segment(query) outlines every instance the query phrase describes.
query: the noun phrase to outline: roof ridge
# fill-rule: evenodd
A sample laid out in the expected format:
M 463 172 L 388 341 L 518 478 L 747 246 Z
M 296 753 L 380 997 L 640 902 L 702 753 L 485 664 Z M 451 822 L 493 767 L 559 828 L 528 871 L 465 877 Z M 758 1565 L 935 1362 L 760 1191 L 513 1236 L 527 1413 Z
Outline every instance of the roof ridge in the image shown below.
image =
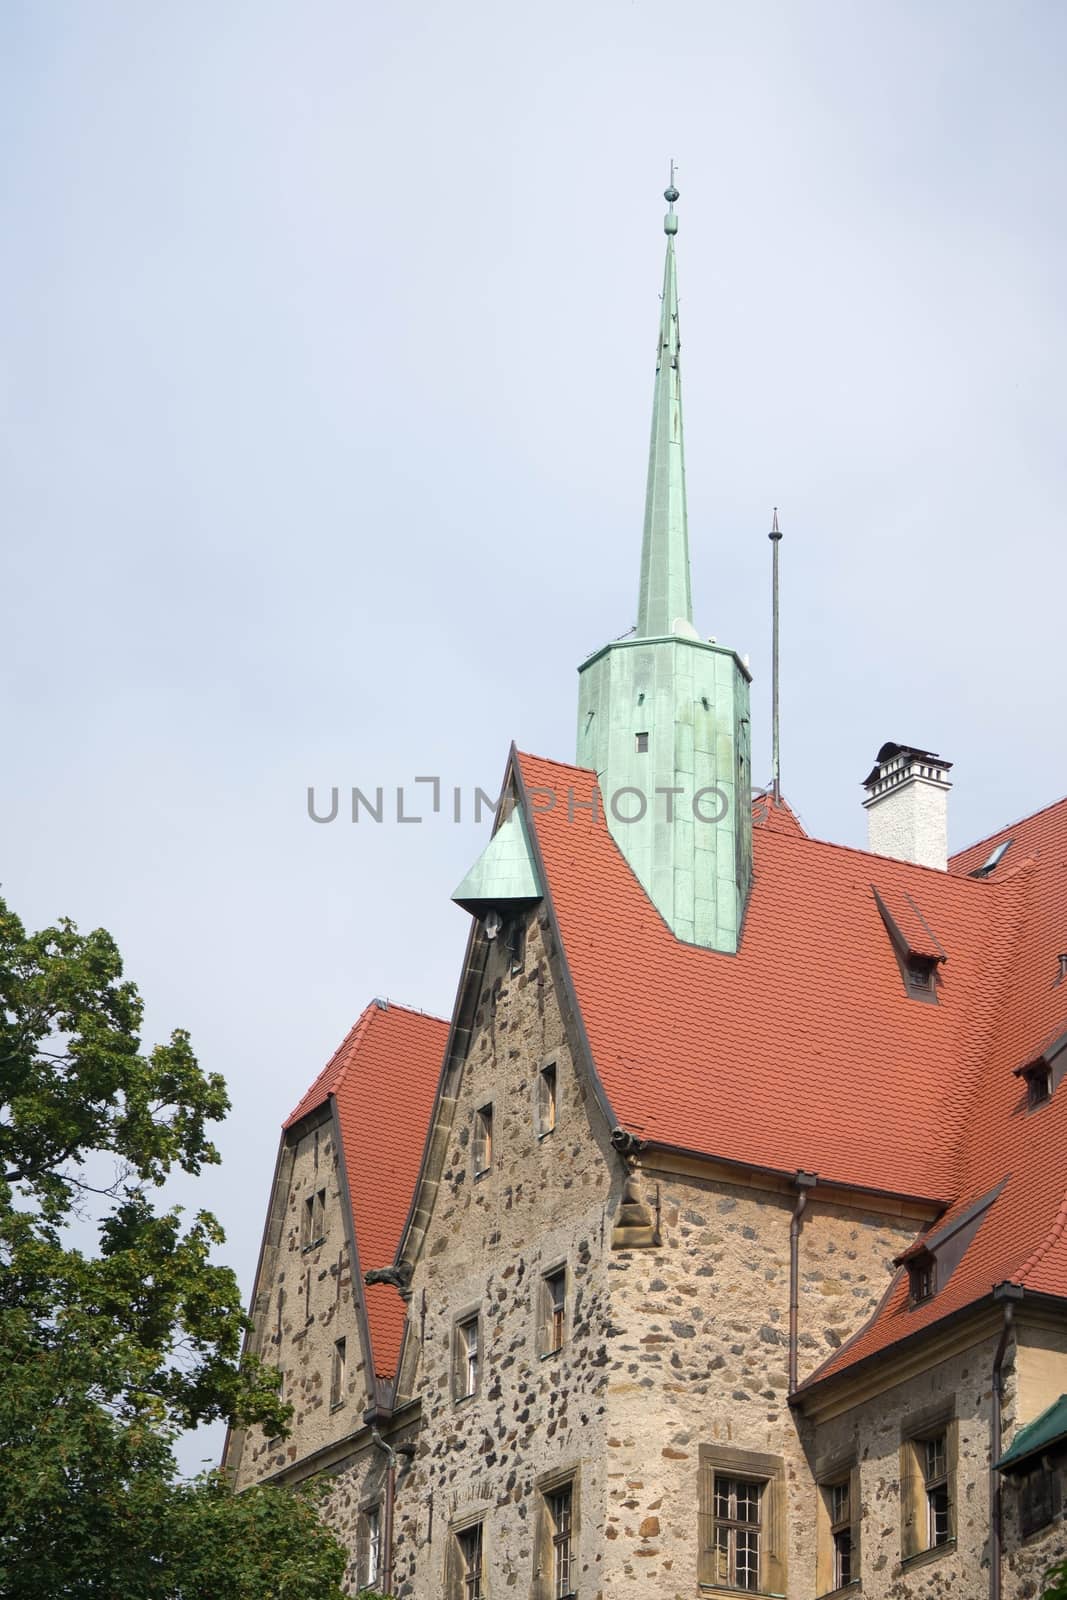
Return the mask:
M 591 774 L 596 777 L 595 769 L 582 767 L 572 763 L 563 762 L 553 758 L 536 754 L 535 752 L 523 751 L 516 748 L 516 757 L 523 760 L 530 760 L 562 768 L 566 770 Z
M 982 845 L 990 842 L 1000 835 L 1025 823 L 1030 822 L 1062 805 L 1067 804 L 1067 795 L 1064 795 L 1030 813 L 1024 814 L 992 830 L 950 856 L 950 863 Z
M 393 1000 L 387 996 L 383 996 L 384 1006 L 380 1005 L 377 998 L 371 1002 L 367 1009 L 373 1006 L 382 1011 L 401 1011 L 411 1016 L 426 1018 L 435 1022 L 448 1023 L 448 1019 L 423 1008 L 404 1004 Z
M 795 846 L 814 845 L 853 856 L 866 863 L 879 862 L 894 868 L 902 868 L 930 875 L 932 879 L 943 882 L 949 881 L 960 885 L 972 881 L 976 883 L 988 880 L 972 880 L 966 875 L 953 874 L 942 869 L 877 853 L 860 847 L 826 839 L 807 833 L 801 836 L 764 829 L 766 836 L 784 840 Z
M 767 835 L 788 840 L 792 843 L 818 845 L 828 849 L 847 853 L 867 861 L 879 861 L 929 874 L 942 881 L 951 880 L 960 883 L 967 881 L 966 875 L 955 875 L 942 869 L 879 854 L 861 847 L 821 838 L 807 831 L 807 825 L 802 823 L 803 832 L 801 836 L 769 829 L 764 830 Z M 576 766 L 530 752 L 515 750 L 518 759 L 534 761 L 596 778 L 595 769 Z M 795 817 L 799 818 L 799 814 L 787 798 L 786 802 Z M 766 795 L 754 797 L 753 804 L 765 799 Z
M 355 1022 L 351 1025 L 325 1065 L 284 1122 L 282 1127 L 288 1127 L 295 1119 L 298 1111 L 302 1117 L 324 1102 L 343 1080 L 351 1057 L 351 1051 L 362 1039 L 368 1031 L 375 1012 L 381 1013 L 381 1009 L 373 999 L 367 1005 Z M 335 1078 L 327 1085 L 331 1071 L 342 1055 L 342 1060 Z M 321 1084 L 322 1088 L 321 1096 L 316 1095 Z

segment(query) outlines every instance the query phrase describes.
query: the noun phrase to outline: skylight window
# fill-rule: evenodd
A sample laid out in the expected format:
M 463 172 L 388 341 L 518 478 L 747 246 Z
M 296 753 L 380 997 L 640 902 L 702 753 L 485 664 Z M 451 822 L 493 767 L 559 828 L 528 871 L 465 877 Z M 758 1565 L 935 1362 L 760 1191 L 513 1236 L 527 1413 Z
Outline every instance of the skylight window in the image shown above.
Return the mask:
M 996 846 L 984 863 L 969 875 L 975 878 L 983 878 L 991 874 L 1001 861 L 1013 841 L 1009 838 L 1003 841 Z

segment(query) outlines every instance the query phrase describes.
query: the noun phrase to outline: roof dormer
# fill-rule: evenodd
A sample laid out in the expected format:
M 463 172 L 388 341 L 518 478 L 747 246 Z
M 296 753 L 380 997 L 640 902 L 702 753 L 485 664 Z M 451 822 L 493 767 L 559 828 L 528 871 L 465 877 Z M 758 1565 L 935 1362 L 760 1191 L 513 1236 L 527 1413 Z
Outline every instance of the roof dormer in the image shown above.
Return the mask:
M 947 959 L 947 953 L 933 932 L 914 898 L 906 892 L 880 890 L 872 884 L 872 891 L 899 966 L 906 991 L 910 997 L 937 1004 L 938 969 Z

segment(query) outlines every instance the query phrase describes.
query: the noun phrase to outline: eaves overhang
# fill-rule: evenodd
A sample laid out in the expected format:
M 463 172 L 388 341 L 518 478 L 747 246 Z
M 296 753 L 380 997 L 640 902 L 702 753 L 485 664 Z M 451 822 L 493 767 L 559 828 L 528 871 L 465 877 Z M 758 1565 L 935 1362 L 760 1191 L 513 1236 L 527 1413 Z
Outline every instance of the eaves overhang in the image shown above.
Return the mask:
M 678 633 L 652 636 L 630 636 L 602 645 L 581 662 L 577 670 L 580 674 L 609 652 L 665 644 L 681 645 L 730 658 L 747 681 L 751 683 L 753 674 L 741 656 L 730 647 L 721 645 L 714 641 Z

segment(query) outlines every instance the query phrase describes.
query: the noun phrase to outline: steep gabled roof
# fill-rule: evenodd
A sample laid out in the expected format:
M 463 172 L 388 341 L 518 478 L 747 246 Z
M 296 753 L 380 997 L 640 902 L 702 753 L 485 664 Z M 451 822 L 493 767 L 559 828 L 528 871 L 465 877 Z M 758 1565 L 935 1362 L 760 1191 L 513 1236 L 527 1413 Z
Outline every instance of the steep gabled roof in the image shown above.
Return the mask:
M 362 1272 L 393 1262 L 415 1182 L 448 1031 L 445 1020 L 375 1000 L 365 1010 L 284 1125 L 287 1130 L 333 1098 L 337 1108 L 352 1207 L 352 1223 Z M 384 1283 L 363 1287 L 376 1373 L 379 1379 L 395 1375 L 405 1315 L 405 1304 L 396 1290 Z
M 811 840 L 799 828 L 755 826 L 754 882 L 738 954 L 726 957 L 675 940 L 591 808 L 593 773 L 524 755 L 518 764 L 526 787 L 558 796 L 552 809 L 539 802 L 531 817 L 544 876 L 597 1074 L 618 1124 L 647 1141 L 780 1172 L 817 1171 L 820 1181 L 943 1202 L 939 1234 L 996 1191 L 976 1222 L 963 1257 L 933 1298 L 912 1308 L 903 1269 L 872 1322 L 808 1382 L 816 1382 L 982 1299 L 1004 1280 L 1044 1294 L 1067 1297 L 1067 1083 L 1036 1111 L 1027 1107 L 1026 1088 L 1014 1072 L 1067 1030 L 1067 981 L 1060 981 L 1058 953 L 1067 950 L 1067 802 L 1048 808 L 956 858 L 947 873 Z M 942 954 L 934 1004 L 918 1003 L 903 986 L 876 896 L 904 919 L 908 943 Z M 969 876 L 1003 836 L 1014 840 L 1002 864 L 984 879 Z
M 645 1139 L 781 1172 L 816 1170 L 824 1181 L 948 1202 L 958 1190 L 964 1108 L 971 1081 L 988 1049 L 995 1001 L 1012 948 L 1014 891 L 809 839 L 794 831 L 754 829 L 754 881 L 738 954 L 724 956 L 675 940 L 642 890 L 607 831 L 586 808 L 595 782 L 593 773 L 523 755 L 519 762 L 525 784 L 559 794 L 553 809 L 537 808 L 533 821 L 564 949 L 599 1077 L 620 1125 Z M 871 884 L 900 899 L 910 888 L 947 949 L 936 1005 L 919 1005 L 906 994 Z

